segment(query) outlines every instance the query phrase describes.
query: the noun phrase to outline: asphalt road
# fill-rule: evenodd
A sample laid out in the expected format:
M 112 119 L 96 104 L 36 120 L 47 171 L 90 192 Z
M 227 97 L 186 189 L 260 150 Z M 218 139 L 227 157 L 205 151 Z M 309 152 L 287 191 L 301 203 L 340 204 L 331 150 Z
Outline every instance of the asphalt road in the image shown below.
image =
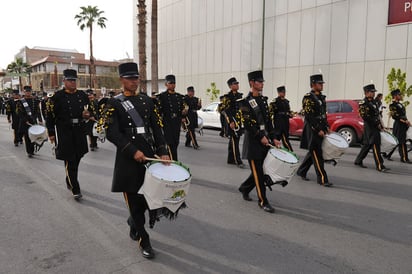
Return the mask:
M 11 133 L 5 118 L 0 116 L 0 273 L 412 273 L 412 165 L 400 164 L 398 155 L 394 155 L 394 161 L 384 164 L 391 169 L 390 173 L 380 173 L 375 170 L 371 154 L 364 162 L 369 169 L 356 168 L 353 163 L 359 148 L 350 148 L 336 166 L 325 166 L 334 188 L 323 188 L 316 183 L 314 169 L 310 170 L 308 183 L 295 176 L 287 187 L 275 186 L 273 192 L 268 192 L 268 198 L 276 210 L 275 214 L 265 213 L 258 207 L 256 193 L 252 192 L 253 202 L 245 202 L 236 188 L 249 174 L 249 170 L 226 165 L 227 140 L 219 137 L 217 131 L 207 130 L 199 138 L 200 150 L 179 146 L 179 159 L 191 168 L 192 183 L 187 200 L 188 208 L 182 211 L 176 221 L 162 220 L 149 233 L 158 256 L 152 262 L 142 258 L 135 242 L 130 240 L 126 221 L 128 214 L 122 195 L 110 192 L 115 148 L 110 142 L 100 143 L 98 152 L 89 152 L 81 161 L 79 178 L 84 198 L 81 202 L 74 201 L 65 186 L 63 162 L 54 159 L 48 142 L 32 160 L 27 157 L 23 146 L 13 147 Z M 305 151 L 299 150 L 297 141 L 291 141 L 298 155 L 303 158 Z

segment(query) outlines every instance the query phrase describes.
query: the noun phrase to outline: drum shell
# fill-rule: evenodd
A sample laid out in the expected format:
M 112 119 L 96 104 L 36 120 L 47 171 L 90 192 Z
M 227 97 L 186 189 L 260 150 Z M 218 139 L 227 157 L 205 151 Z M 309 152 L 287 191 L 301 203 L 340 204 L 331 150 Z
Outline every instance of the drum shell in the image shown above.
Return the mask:
M 171 181 L 157 178 L 151 173 L 148 165 L 146 170 L 144 182 L 138 193 L 144 195 L 148 205 L 151 210 L 167 207 L 171 212 L 175 213 L 184 202 L 187 194 L 188 194 L 191 181 L 191 177 L 190 173 L 188 169 L 182 166 L 180 167 L 186 169 L 189 173 L 189 177 L 182 181 Z M 153 163 L 161 165 L 163 165 L 159 163 Z
M 98 137 L 99 140 L 101 140 L 105 138 L 105 130 L 106 129 L 102 128 L 100 133 L 96 131 L 98 130 L 97 129 L 98 123 L 96 122 L 94 122 L 92 130 L 92 135 L 96 137 Z
M 198 117 L 198 123 L 197 128 L 202 129 L 203 127 L 203 119 L 200 117 Z
M 46 141 L 48 138 L 46 127 L 45 127 L 41 125 L 32 125 L 28 130 L 28 135 L 31 142 L 40 145 L 42 145 L 44 141 Z
M 388 132 L 384 131 L 382 131 L 380 132 L 381 140 L 381 152 L 384 153 L 389 153 L 398 145 L 398 141 L 396 137 L 392 134 Z
M 345 139 L 344 138 L 344 137 L 337 133 L 332 133 L 325 136 L 322 142 L 322 155 L 324 160 L 332 160 L 339 159 L 345 152 L 349 145 Z M 329 138 L 338 138 L 343 142 L 341 147 L 337 146 L 331 142 Z
M 286 181 L 290 182 L 289 181 L 294 175 L 299 166 L 299 163 L 297 157 L 296 159 L 296 163 L 290 163 L 282 160 L 278 158 L 269 151 L 266 156 L 263 163 L 263 168 L 264 174 L 269 175 L 273 182 Z
M 409 127 L 406 134 L 406 139 L 408 140 L 412 140 L 412 127 Z

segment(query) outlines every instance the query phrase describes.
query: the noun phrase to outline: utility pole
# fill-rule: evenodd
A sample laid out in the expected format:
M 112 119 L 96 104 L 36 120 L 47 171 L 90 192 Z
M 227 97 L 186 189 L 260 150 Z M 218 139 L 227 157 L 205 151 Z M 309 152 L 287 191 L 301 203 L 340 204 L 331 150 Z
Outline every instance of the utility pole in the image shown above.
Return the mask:
M 265 0 L 261 0 L 263 1 L 262 14 L 262 31 L 261 48 L 261 69 L 263 72 L 264 66 L 264 53 L 265 31 Z

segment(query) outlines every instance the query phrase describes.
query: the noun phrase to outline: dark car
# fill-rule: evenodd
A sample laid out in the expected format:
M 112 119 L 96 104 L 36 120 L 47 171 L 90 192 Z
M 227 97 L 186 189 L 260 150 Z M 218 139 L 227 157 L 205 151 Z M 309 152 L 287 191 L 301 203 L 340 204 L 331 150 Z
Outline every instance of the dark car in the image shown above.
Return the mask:
M 327 100 L 327 117 L 330 128 L 331 131 L 338 132 L 342 134 L 346 139 L 350 145 L 354 145 L 355 143 L 360 142 L 363 134 L 363 119 L 359 115 L 358 108 L 359 110 L 359 100 L 348 100 Z M 302 135 L 303 127 L 303 116 L 298 114 L 294 117 L 290 119 L 290 127 L 289 134 L 292 136 L 296 136 L 300 137 Z

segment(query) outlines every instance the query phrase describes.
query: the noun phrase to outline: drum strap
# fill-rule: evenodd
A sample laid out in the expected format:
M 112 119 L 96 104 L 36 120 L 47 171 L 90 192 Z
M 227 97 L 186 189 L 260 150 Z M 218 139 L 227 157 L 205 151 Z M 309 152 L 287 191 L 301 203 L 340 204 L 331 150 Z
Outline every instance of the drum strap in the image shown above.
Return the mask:
M 251 98 L 252 99 L 248 99 L 248 102 L 251 107 L 253 110 L 256 116 L 258 124 L 259 124 L 259 128 L 260 130 L 264 130 L 266 133 L 265 121 L 264 123 L 263 113 L 262 113 L 260 108 L 258 104 L 255 99 Z
M 30 107 L 27 102 L 23 97 L 21 100 L 23 107 L 24 107 L 27 114 L 27 115 L 31 117 L 32 115 L 32 113 Z
M 122 94 L 120 94 L 114 97 L 121 102 L 121 104 L 127 113 L 129 114 L 133 121 L 138 131 L 138 133 L 142 133 L 141 134 L 145 133 L 144 122 L 143 120 L 137 111 L 134 107 L 134 105 Z

